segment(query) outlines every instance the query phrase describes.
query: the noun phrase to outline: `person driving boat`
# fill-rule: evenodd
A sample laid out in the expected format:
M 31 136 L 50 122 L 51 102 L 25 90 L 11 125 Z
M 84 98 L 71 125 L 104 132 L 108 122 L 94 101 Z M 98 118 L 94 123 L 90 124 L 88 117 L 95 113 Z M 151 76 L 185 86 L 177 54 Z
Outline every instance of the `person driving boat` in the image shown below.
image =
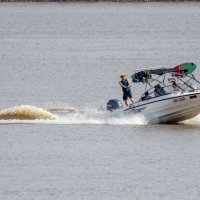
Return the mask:
M 159 85 L 161 84 L 157 84 L 154 88 L 155 88 L 154 93 L 155 97 L 166 95 L 168 93 Z

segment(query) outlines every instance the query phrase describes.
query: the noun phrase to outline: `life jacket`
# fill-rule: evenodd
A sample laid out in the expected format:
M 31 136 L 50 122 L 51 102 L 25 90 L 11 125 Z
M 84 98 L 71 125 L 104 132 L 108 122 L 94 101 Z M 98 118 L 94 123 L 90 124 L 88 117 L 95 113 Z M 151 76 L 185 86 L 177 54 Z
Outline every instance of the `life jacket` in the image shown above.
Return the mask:
M 127 87 L 129 84 L 128 80 L 126 79 L 124 80 L 119 81 L 123 84 L 123 85 Z M 129 92 L 130 91 L 130 87 L 126 88 L 122 87 L 123 92 Z

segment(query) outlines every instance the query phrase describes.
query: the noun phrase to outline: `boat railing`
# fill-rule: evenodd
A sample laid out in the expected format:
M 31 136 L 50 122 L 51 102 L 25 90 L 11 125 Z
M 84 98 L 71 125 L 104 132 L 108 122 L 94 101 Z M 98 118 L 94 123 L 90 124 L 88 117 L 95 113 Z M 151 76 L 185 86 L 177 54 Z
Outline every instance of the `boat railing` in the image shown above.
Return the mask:
M 161 75 L 159 75 L 156 77 L 149 80 L 146 80 L 146 82 L 142 82 L 146 84 L 144 92 L 140 97 L 138 101 L 137 100 L 138 105 L 140 102 L 148 100 L 175 93 L 179 92 L 183 93 L 186 92 L 190 92 L 200 90 L 200 83 L 195 77 L 193 74 L 187 75 L 183 77 L 183 76 L 178 77 L 176 76 L 169 76 L 165 74 Z M 156 85 L 160 85 L 160 86 L 165 92 L 159 95 L 155 95 L 155 91 Z M 158 69 L 158 67 L 156 68 L 147 68 L 139 69 L 138 71 L 145 70 Z M 199 87 L 196 86 L 197 83 Z M 162 68 L 164 67 L 160 67 L 160 69 Z M 135 70 L 137 73 L 137 69 Z

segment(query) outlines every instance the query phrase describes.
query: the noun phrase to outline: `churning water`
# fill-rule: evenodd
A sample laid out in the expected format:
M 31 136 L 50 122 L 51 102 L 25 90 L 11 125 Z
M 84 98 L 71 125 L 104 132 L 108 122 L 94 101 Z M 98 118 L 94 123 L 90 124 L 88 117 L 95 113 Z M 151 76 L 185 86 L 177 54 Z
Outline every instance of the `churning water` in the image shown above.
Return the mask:
M 101 108 L 89 108 L 59 107 L 52 107 L 45 109 L 33 106 L 27 105 L 23 105 L 5 109 L 0 111 L 0 124 L 10 123 L 9 124 L 16 123 L 29 123 L 61 124 L 74 124 L 79 125 L 83 124 L 110 125 L 144 125 L 151 124 L 151 118 L 147 118 L 147 117 L 141 114 L 126 114 L 119 112 L 121 111 L 112 113 L 105 110 Z M 188 124 L 194 124 L 198 125 L 200 122 L 200 115 L 194 118 L 181 123 Z
M 89 124 L 120 125 L 147 124 L 147 121 L 143 115 L 139 114 L 126 115 L 122 113 L 111 113 L 104 110 L 88 108 L 76 109 L 72 107 L 58 108 L 49 108 L 48 111 L 38 107 L 26 105 L 21 105 L 23 106 L 18 106 L 0 111 L 0 123 L 6 124 L 6 122 L 11 124 L 12 123 L 33 123 L 66 124 Z

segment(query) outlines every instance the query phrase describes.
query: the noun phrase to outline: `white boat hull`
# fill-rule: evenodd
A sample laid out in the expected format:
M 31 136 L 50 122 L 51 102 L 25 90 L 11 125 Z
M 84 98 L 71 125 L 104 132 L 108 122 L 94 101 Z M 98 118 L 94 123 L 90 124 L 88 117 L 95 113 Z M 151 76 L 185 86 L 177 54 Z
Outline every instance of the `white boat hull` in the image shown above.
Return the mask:
M 149 120 L 154 122 L 169 123 L 175 123 L 189 119 L 190 119 L 196 116 L 200 113 L 200 91 L 197 91 L 193 92 L 189 92 L 179 93 L 181 92 L 166 95 L 159 97 L 154 98 L 144 101 L 140 102 L 133 106 L 128 109 L 125 110 L 125 112 L 140 112 L 144 114 Z

